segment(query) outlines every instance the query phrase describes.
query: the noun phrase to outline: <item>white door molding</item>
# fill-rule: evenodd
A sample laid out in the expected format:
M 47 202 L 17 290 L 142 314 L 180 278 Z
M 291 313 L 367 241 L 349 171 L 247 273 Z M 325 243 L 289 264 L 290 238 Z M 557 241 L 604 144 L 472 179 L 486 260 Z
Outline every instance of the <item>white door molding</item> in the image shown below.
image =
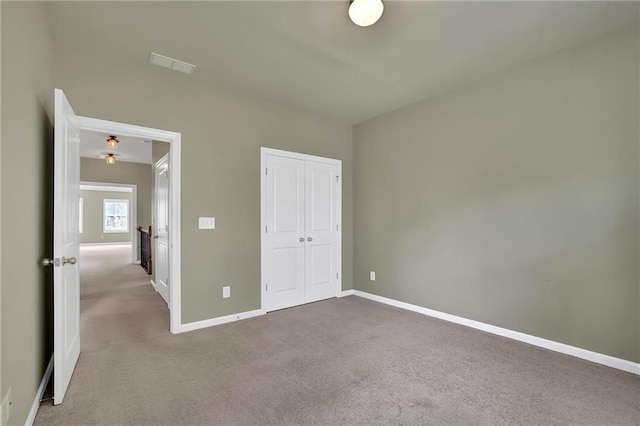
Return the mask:
M 338 183 L 336 186 L 336 213 L 335 220 L 338 227 L 336 230 L 337 234 L 335 261 L 335 270 L 337 274 L 335 280 L 335 295 L 338 296 L 342 288 L 342 184 L 342 161 L 340 160 L 321 157 L 305 154 L 261 147 L 261 167 L 260 171 L 261 181 L 261 225 L 260 229 L 261 241 L 261 310 L 265 311 L 269 310 L 267 303 L 268 247 L 266 232 L 268 224 L 267 209 L 267 186 L 268 178 L 267 171 L 268 157 L 279 157 L 329 165 L 336 168 L 336 178 Z
M 183 326 L 181 320 L 181 244 L 180 211 L 181 196 L 180 192 L 181 168 L 181 133 L 98 119 L 86 117 L 78 117 L 79 127 L 84 130 L 112 133 L 125 136 L 139 137 L 152 140 L 166 142 L 170 144 L 169 168 L 171 172 L 169 178 L 169 191 L 171 195 L 170 208 L 169 246 L 170 292 L 170 333 L 181 333 Z
M 121 188 L 130 189 L 132 194 L 132 204 L 130 207 L 129 221 L 131 228 L 130 232 L 132 249 L 131 263 L 135 263 L 138 261 L 137 256 L 137 246 L 136 242 L 138 237 L 137 234 L 137 185 L 133 184 L 121 184 L 101 182 L 80 181 L 81 190 L 90 190 L 109 191 L 115 188 Z M 82 188 L 82 186 L 87 186 L 94 187 L 94 189 Z M 95 244 L 101 244 L 100 242 Z M 80 245 L 86 245 L 85 243 Z

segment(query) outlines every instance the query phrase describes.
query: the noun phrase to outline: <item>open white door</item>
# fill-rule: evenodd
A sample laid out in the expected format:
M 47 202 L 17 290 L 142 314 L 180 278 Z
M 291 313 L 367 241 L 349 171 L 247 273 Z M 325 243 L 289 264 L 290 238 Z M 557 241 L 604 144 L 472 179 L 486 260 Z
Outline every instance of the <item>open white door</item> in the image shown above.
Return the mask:
M 155 249 L 153 259 L 155 271 L 156 285 L 156 289 L 170 307 L 169 268 L 169 248 L 168 237 L 169 215 L 169 154 L 165 154 L 155 165 L 155 216 L 154 231 Z
M 79 177 L 80 173 L 79 154 L 80 131 L 74 112 L 62 91 L 56 88 L 55 93 L 54 188 L 54 241 L 53 245 L 54 287 L 54 404 L 60 404 L 64 397 L 80 353 L 80 330 L 79 326 L 80 312 L 79 273 L 77 261 L 79 254 Z

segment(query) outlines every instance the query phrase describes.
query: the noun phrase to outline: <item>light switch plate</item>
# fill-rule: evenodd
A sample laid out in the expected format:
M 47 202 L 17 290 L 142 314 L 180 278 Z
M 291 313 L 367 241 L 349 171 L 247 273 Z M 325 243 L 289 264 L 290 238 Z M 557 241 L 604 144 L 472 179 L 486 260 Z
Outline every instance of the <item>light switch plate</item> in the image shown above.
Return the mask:
M 199 217 L 199 223 L 198 221 L 199 229 L 215 229 L 215 217 Z
M 230 286 L 224 286 L 223 289 L 223 298 L 229 298 L 230 296 Z
M 371 281 L 375 281 L 376 279 L 376 275 L 375 271 L 370 271 L 370 279 Z

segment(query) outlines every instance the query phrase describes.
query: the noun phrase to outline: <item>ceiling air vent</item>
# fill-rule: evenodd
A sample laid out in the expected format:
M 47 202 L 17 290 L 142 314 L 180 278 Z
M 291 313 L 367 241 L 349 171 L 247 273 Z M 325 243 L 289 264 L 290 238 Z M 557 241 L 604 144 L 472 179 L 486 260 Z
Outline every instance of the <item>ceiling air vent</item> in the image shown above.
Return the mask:
M 174 70 L 180 72 L 191 75 L 194 71 L 196 67 L 195 65 L 191 64 L 152 52 L 151 53 L 149 59 L 149 63 L 156 65 Z

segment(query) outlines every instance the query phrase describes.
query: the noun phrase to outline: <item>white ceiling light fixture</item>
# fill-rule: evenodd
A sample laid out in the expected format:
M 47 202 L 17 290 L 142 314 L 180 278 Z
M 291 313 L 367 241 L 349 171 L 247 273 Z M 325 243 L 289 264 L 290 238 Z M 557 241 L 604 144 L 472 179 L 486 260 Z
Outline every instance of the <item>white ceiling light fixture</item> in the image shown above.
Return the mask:
M 364 27 L 372 25 L 379 20 L 384 10 L 384 6 L 381 0 L 351 0 L 348 12 L 350 19 L 358 26 Z
M 170 69 L 176 71 L 191 75 L 195 71 L 196 66 L 188 63 L 152 52 L 151 53 L 149 59 L 149 63 Z

